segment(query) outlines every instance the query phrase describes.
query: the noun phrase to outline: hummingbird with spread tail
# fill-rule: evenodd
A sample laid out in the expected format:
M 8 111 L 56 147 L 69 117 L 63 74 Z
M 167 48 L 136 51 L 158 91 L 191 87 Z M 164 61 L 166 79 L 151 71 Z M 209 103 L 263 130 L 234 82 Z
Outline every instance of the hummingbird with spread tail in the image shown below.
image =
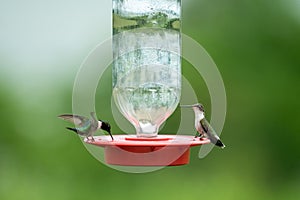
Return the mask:
M 202 104 L 196 103 L 198 104 L 190 105 L 181 105 L 182 108 L 192 107 L 194 111 L 195 115 L 195 128 L 197 131 L 195 138 L 198 137 L 203 138 L 201 137 L 205 137 L 208 138 L 211 142 L 212 143 L 219 147 L 224 148 L 225 148 L 225 146 L 221 141 L 219 137 L 214 130 L 205 117 L 205 113 L 204 108 Z
M 91 118 L 89 118 L 82 116 L 70 114 L 64 114 L 57 116 L 62 119 L 70 122 L 77 126 L 75 127 L 77 128 L 65 127 L 69 130 L 73 131 L 78 134 L 85 137 L 89 142 L 89 140 L 94 141 L 94 140 L 93 136 L 96 131 L 100 129 L 104 130 L 108 132 L 112 140 L 114 140 L 112 135 L 111 132 L 111 128 L 109 123 L 97 119 L 96 116 L 95 112 L 90 112 Z

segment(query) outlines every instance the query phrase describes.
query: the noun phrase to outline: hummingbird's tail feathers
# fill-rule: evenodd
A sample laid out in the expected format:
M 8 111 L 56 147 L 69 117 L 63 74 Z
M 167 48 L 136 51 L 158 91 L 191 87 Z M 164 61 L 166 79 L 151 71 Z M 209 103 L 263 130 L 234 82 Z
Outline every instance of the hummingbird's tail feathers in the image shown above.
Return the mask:
M 217 146 L 223 148 L 221 149 L 225 148 L 225 145 L 221 142 L 222 141 L 218 139 L 216 143 L 214 144 Z
M 79 130 L 75 128 L 66 127 L 66 129 L 73 131 L 77 134 L 82 136 L 86 136 L 87 134 L 86 133 Z
M 73 131 L 76 133 L 77 133 L 77 129 L 69 127 L 66 127 L 66 129 Z

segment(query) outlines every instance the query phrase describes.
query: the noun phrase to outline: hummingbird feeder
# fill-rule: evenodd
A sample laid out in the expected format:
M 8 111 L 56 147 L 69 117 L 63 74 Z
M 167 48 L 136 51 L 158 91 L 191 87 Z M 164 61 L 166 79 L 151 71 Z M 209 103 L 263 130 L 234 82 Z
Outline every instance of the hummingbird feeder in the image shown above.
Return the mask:
M 159 127 L 175 110 L 180 100 L 181 88 L 181 30 L 180 26 L 181 16 L 181 0 L 112 0 L 113 4 L 113 70 L 112 74 L 113 78 L 113 94 L 115 102 L 123 116 L 135 127 L 136 135 L 114 135 L 113 142 L 108 136 L 97 136 L 94 141 L 85 140 L 85 142 L 103 147 L 105 152 L 105 159 L 108 164 L 132 166 L 160 166 L 181 165 L 189 163 L 190 147 L 209 143 L 209 139 L 200 139 L 193 136 L 181 135 L 158 135 Z

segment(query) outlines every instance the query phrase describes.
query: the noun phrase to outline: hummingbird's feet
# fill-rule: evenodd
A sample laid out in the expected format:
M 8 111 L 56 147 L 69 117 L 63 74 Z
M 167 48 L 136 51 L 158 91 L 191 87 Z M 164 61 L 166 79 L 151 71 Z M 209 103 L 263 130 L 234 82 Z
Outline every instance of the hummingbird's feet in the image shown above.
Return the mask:
M 196 141 L 198 137 L 198 135 L 195 135 L 195 138 L 194 136 L 193 141 Z
M 201 134 L 198 132 L 196 132 L 194 139 L 195 137 L 195 139 L 199 137 L 199 138 L 203 137 L 203 134 Z
M 197 132 L 193 140 L 195 141 L 198 137 L 200 139 L 198 140 L 203 140 L 205 138 L 204 134 L 200 134 Z
M 87 142 L 94 142 L 96 140 L 92 137 L 94 136 L 87 136 L 86 139 Z

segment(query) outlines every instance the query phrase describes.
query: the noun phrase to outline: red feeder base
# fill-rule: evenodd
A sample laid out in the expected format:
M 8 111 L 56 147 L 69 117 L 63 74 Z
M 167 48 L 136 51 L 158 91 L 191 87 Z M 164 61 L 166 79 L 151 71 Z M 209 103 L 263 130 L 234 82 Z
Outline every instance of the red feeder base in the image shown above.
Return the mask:
M 91 144 L 99 146 L 104 147 L 105 153 L 105 159 L 107 164 L 129 166 L 166 166 L 183 165 L 189 163 L 190 147 L 209 143 L 210 141 L 208 139 L 204 139 L 194 138 L 194 136 L 176 135 L 160 135 L 154 138 L 139 138 L 134 135 L 115 135 L 113 142 L 109 136 L 98 136 L 94 137 L 96 141 L 91 141 L 85 140 L 85 142 Z

